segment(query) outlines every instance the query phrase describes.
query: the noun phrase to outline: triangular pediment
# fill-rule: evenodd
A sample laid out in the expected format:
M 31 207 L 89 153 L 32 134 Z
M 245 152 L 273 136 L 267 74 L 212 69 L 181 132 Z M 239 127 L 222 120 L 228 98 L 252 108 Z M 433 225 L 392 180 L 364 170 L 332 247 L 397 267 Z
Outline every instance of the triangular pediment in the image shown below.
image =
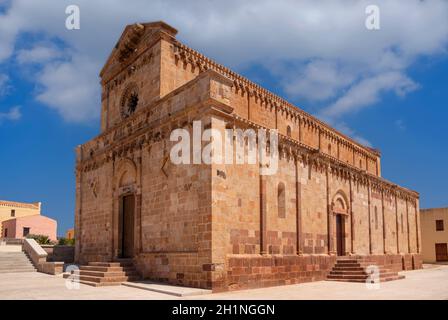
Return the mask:
M 177 33 L 176 29 L 161 21 L 158 22 L 142 23 L 138 23 L 127 25 L 112 51 L 107 60 L 100 73 L 100 77 L 103 78 L 110 72 L 119 68 L 129 63 L 140 51 L 144 50 L 147 45 L 151 43 L 151 39 L 155 40 L 160 38 L 161 34 L 174 38 Z

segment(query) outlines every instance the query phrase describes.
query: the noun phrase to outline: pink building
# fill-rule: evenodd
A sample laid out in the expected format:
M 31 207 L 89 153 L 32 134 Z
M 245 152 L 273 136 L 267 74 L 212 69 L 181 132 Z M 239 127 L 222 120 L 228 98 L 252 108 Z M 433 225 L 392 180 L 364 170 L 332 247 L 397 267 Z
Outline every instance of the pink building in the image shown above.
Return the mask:
M 50 240 L 55 241 L 57 240 L 57 222 L 50 218 L 38 214 L 36 215 L 19 217 L 7 220 L 2 222 L 2 233 L 1 237 L 8 238 L 15 238 L 19 239 L 24 238 L 29 234 L 40 235 L 44 235 L 48 236 Z

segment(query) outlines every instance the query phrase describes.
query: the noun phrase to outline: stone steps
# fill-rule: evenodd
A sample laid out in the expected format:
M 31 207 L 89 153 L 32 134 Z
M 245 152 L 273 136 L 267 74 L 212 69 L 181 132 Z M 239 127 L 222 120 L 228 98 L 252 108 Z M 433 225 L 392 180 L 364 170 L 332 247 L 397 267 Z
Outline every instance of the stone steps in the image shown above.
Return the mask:
M 330 279 L 326 279 L 330 281 L 349 282 L 353 282 L 366 283 L 366 279 L 368 278 L 362 279 L 343 278 L 334 278 Z M 402 275 L 393 275 L 395 276 L 384 277 L 380 278 L 380 282 L 385 282 L 403 279 L 406 277 Z
M 37 270 L 33 267 L 28 267 L 26 268 L 16 268 L 12 270 L 13 269 L 0 269 L 0 273 L 14 273 L 31 272 L 36 272 Z
M 106 272 L 94 271 L 78 270 L 80 271 L 75 271 L 72 273 L 77 274 L 82 274 L 87 276 L 102 277 L 108 277 L 106 276 L 113 277 L 118 277 L 123 276 L 123 272 L 126 276 L 132 277 L 130 276 L 138 276 L 137 272 L 136 272 L 133 270 L 126 271 L 120 272 Z
M 366 271 L 366 268 L 373 264 L 360 258 L 355 259 L 350 257 L 348 258 L 338 258 L 334 266 L 327 276 L 327 280 L 334 281 L 360 282 L 364 282 L 368 281 L 369 277 Z M 379 274 L 371 279 L 373 283 L 376 279 L 380 282 L 383 282 L 401 279 L 405 277 L 383 266 L 378 266 Z
M 24 252 L 0 252 L 0 273 L 4 273 L 27 272 L 36 272 L 36 268 L 33 265 L 31 261 L 28 257 Z
M 105 286 L 120 285 L 124 282 L 140 280 L 140 278 L 133 264 L 132 260 L 127 259 L 125 260 L 121 260 L 110 262 L 89 262 L 87 266 L 80 266 L 79 270 L 74 270 L 71 274 L 67 273 L 62 277 L 66 278 L 72 276 L 73 278 L 81 283 L 92 286 Z
M 134 263 L 130 262 L 91 262 L 87 265 L 89 266 L 100 267 L 132 267 Z
M 79 269 L 84 271 L 88 271 L 107 272 L 125 272 L 133 269 L 133 267 L 107 267 L 89 266 L 80 266 Z
M 132 279 L 132 277 L 124 276 L 106 276 L 100 277 L 96 276 L 80 275 L 79 278 L 81 280 L 93 282 L 117 282 L 121 284 L 123 282 L 128 281 L 137 280 L 137 277 L 133 277 L 136 279 Z
M 122 285 L 120 284 L 123 282 L 117 282 L 119 283 L 113 282 L 94 282 L 82 280 L 78 281 L 83 284 L 95 287 L 112 286 Z
M 330 271 L 330 275 L 366 275 L 366 274 L 364 270 L 350 271 L 340 270 L 336 270 L 332 269 L 334 270 Z

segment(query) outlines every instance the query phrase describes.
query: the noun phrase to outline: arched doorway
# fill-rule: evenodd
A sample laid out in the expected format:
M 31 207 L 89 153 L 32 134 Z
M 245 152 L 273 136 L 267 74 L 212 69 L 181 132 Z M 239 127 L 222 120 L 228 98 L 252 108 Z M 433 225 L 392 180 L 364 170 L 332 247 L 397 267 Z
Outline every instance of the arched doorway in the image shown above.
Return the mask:
M 336 247 L 336 252 L 338 256 L 343 256 L 347 254 L 346 245 L 346 240 L 347 235 L 346 230 L 348 218 L 349 216 L 348 203 L 347 199 L 345 195 L 342 191 L 338 191 L 334 197 L 332 203 L 332 210 L 335 220 L 335 230 L 333 229 L 335 233 Z
M 119 163 L 116 173 L 118 178 L 117 187 L 118 212 L 116 222 L 117 227 L 115 233 L 117 237 L 116 248 L 118 249 L 116 255 L 117 258 L 132 258 L 135 253 L 135 237 L 136 205 L 136 194 L 137 170 L 133 161 L 129 159 L 126 159 Z

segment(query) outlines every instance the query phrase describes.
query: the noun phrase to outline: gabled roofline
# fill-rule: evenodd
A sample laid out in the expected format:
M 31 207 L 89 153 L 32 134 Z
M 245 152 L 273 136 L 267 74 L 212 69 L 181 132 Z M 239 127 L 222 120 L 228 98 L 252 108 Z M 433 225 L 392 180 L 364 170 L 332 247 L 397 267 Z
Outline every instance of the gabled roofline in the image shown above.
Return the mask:
M 174 37 L 178 32 L 178 30 L 163 21 L 155 21 L 157 22 L 143 23 L 138 23 L 130 24 L 126 26 L 111 52 L 108 57 L 99 74 L 100 77 L 102 77 L 104 73 L 106 68 L 109 64 L 115 54 L 115 53 L 123 39 L 130 29 L 135 26 L 142 26 L 145 28 L 152 28 L 156 29 L 157 28 L 162 30 L 166 32 L 170 35 Z

